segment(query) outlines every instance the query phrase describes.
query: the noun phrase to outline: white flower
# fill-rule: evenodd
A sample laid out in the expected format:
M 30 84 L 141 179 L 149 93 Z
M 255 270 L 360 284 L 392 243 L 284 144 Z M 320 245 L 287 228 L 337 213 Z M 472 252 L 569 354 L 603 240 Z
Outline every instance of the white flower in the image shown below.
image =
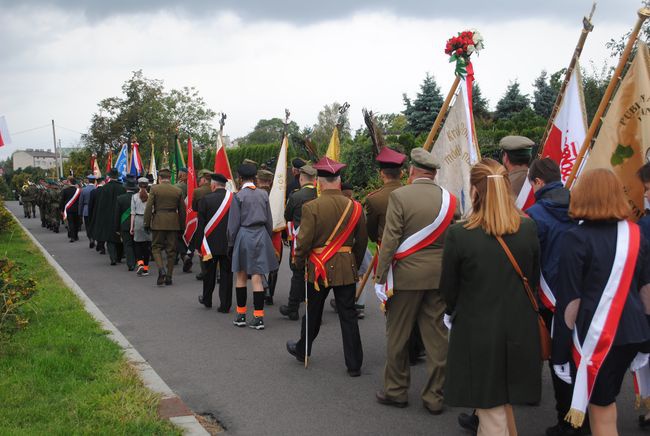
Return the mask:
M 468 45 L 467 50 L 467 54 L 470 55 L 476 50 L 475 46 L 473 45 Z

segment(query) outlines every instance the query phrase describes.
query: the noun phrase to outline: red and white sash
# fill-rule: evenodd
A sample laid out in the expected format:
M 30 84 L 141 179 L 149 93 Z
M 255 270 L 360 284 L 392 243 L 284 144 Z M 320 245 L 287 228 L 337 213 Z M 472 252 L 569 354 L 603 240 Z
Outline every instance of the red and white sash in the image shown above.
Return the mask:
M 541 300 L 545 307 L 554 313 L 556 309 L 556 299 L 553 293 L 545 279 L 544 275 L 540 273 L 540 278 L 539 295 Z
M 405 239 L 397 249 L 393 257 L 393 261 L 389 267 L 386 283 L 386 294 L 388 298 L 392 297 L 394 290 L 393 271 L 393 267 L 398 261 L 407 257 L 423 248 L 433 244 L 438 238 L 449 226 L 453 218 L 456 209 L 457 199 L 442 187 L 442 202 L 440 210 L 434 221 L 417 232 Z M 383 310 L 385 307 L 385 301 L 382 305 Z
M 570 410 L 565 419 L 576 428 L 582 425 L 594 384 L 600 368 L 610 350 L 614 340 L 624 305 L 627 298 L 634 273 L 640 245 L 640 231 L 636 224 L 626 221 L 619 221 L 617 227 L 617 233 L 616 252 L 611 272 L 604 290 L 590 324 L 584 342 L 580 344 L 576 327 L 573 333 L 573 356 L 577 369 L 571 406 Z
M 66 204 L 63 211 L 63 220 L 65 221 L 67 218 L 67 212 L 70 207 L 76 202 L 80 195 L 81 191 L 80 187 L 76 187 L 76 191 L 72 197 Z
M 205 261 L 210 260 L 212 257 L 211 251 L 208 243 L 207 238 L 216 228 L 229 210 L 232 202 L 233 195 L 231 191 L 226 190 L 224 198 L 216 212 L 208 222 L 205 228 L 201 246 L 201 250 L 202 260 Z
M 298 228 L 294 227 L 294 221 L 287 221 L 287 235 L 290 245 L 290 257 L 292 264 L 295 254 L 296 244 L 297 242 Z

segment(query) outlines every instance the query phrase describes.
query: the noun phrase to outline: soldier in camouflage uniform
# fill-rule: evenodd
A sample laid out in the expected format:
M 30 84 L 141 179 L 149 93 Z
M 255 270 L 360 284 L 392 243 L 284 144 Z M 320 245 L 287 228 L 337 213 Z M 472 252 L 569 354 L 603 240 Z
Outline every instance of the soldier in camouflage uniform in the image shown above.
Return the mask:
M 35 203 L 39 208 L 39 214 L 41 221 L 41 227 L 47 227 L 46 214 L 46 207 L 45 198 L 47 190 L 47 184 L 44 179 L 40 179 L 37 188 L 35 198 Z
M 61 212 L 59 207 L 60 203 L 61 192 L 61 188 L 57 182 L 53 181 L 52 185 L 48 191 L 48 216 L 49 228 L 56 233 L 59 233 L 59 230 L 61 218 Z
M 30 183 L 28 180 L 22 187 L 20 195 L 24 211 L 24 218 L 32 218 L 32 203 L 35 199 L 32 196 L 32 191 L 30 191 Z

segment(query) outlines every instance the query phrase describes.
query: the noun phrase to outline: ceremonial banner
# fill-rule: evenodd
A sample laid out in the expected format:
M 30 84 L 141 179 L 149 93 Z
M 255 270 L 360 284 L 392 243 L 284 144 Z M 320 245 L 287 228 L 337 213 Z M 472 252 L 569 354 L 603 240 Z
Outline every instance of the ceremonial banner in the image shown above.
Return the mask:
M 179 139 L 177 134 L 175 138 L 175 143 L 173 157 L 171 164 L 171 182 L 172 184 L 176 183 L 177 174 L 179 169 L 186 167 L 185 161 L 183 155 Z M 188 158 L 189 161 L 189 155 Z
M 193 193 L 197 183 L 196 180 L 193 155 L 192 141 L 190 136 L 188 139 L 188 166 L 187 168 L 188 172 L 186 205 L 186 216 L 185 229 L 183 235 L 184 243 L 189 246 L 193 236 L 198 226 L 198 212 L 193 210 L 192 205 Z
M 542 157 L 547 157 L 552 159 L 560 166 L 562 183 L 565 184 L 572 171 L 578 152 L 586 137 L 587 127 L 586 113 L 583 93 L 582 78 L 579 65 L 576 61 L 575 68 L 570 78 L 560 105 L 543 148 Z M 531 206 L 535 202 L 534 193 L 530 183 L 527 178 L 517 199 L 517 206 L 524 210 Z
M 98 163 L 96 158 L 94 158 L 93 161 L 92 173 L 97 179 L 101 178 L 102 174 L 99 168 Z
M 216 149 L 215 156 L 214 172 L 224 175 L 228 180 L 226 187 L 229 191 L 235 192 L 236 191 L 231 169 L 228 159 L 226 149 L 223 144 L 223 143 L 220 133 L 217 137 L 217 145 Z
M 470 169 L 479 159 L 477 149 L 474 144 L 471 115 L 464 85 L 459 87 L 463 90 L 457 94 L 456 99 L 449 111 L 443 127 L 432 149 L 431 153 L 442 166 L 437 173 L 437 183 L 459 199 L 460 211 L 463 217 L 467 216 L 471 209 L 470 184 Z
M 6 121 L 6 120 L 5 116 L 0 116 L 0 147 L 11 144 L 11 139 Z
M 604 168 L 611 169 L 617 176 L 621 182 L 636 219 L 640 218 L 644 213 L 643 185 L 636 175 L 637 171 L 648 159 L 647 153 L 650 146 L 650 112 L 649 108 L 650 94 L 650 72 L 648 48 L 645 43 L 639 42 L 637 53 L 611 102 L 608 110 L 603 120 L 597 137 L 582 171 L 598 168 Z M 579 175 L 576 183 L 580 183 Z
M 112 166 L 112 151 L 113 150 L 109 149 L 107 158 L 106 167 L 106 173 L 107 173 L 111 170 Z
M 130 169 L 129 173 L 135 176 L 139 176 L 144 174 L 142 161 L 139 152 L 139 142 L 132 142 L 132 153 Z
M 154 185 L 158 181 L 157 168 L 154 150 L 155 150 L 154 144 L 152 142 L 151 147 L 151 152 L 150 165 L 149 172 L 153 177 L 153 181 Z
M 340 163 L 340 142 L 338 129 L 335 125 L 326 153 L 326 157 L 327 157 Z
M 117 159 L 115 166 L 118 172 L 120 178 L 125 178 L 127 174 L 127 168 L 128 154 L 127 145 L 125 142 L 122 147 Z
M 286 229 L 286 222 L 284 218 L 286 193 L 287 175 L 287 165 L 288 139 L 286 134 L 283 139 L 277 160 L 273 181 L 269 197 L 270 206 L 273 220 L 273 231 L 278 232 Z

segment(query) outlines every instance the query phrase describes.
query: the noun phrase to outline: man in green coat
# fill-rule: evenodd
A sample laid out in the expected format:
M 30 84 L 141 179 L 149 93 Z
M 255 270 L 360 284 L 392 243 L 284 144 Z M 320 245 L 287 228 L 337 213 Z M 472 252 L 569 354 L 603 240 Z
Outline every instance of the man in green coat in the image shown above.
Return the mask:
M 178 187 L 171 185 L 171 173 L 169 169 L 163 168 L 158 172 L 160 183 L 152 186 L 145 209 L 144 218 L 144 228 L 152 230 L 152 253 L 159 270 L 157 286 L 171 285 L 177 245 L 179 235 L 185 224 L 185 206 L 182 192 Z M 162 252 L 166 253 L 166 265 L 165 265 Z
M 443 206 L 443 191 L 434 181 L 439 166 L 431 154 L 419 147 L 412 150 L 409 177 L 410 184 L 395 190 L 390 194 L 375 279 L 377 296 L 386 304 L 387 355 L 384 376 L 384 389 L 375 395 L 380 404 L 402 407 L 407 406 L 410 375 L 408 352 L 409 341 L 414 325 L 418 325 L 426 352 L 428 379 L 422 392 L 423 406 L 433 415 L 441 414 L 443 407 L 443 389 L 447 349 L 447 331 L 442 322 L 445 304 L 439 289 L 443 246 L 446 230 L 450 221 L 442 221 L 435 232 L 427 230 L 426 234 L 439 234 L 433 241 L 399 260 L 395 260 L 395 254 L 402 250 L 401 245 L 408 238 L 418 238 L 419 232 L 436 222 L 440 216 L 448 216 Z M 392 267 L 393 285 L 391 289 L 388 274 Z M 388 281 L 388 290 L 383 290 Z
M 117 204 L 117 197 L 127 191 L 118 180 L 118 171 L 113 167 L 109 172 L 108 177 L 109 180 L 97 194 L 96 204 L 92 207 L 97 207 L 97 212 L 96 219 L 93 225 L 93 234 L 96 240 L 106 242 L 110 258 L 110 264 L 115 265 L 122 260 L 122 246 L 119 228 L 116 226 L 115 219 Z
M 131 204 L 132 197 L 138 189 L 135 176 L 128 175 L 126 179 L 126 192 L 118 196 L 116 200 L 117 204 L 115 216 L 115 227 L 119 229 L 122 241 L 123 251 L 129 272 L 135 270 L 135 256 L 133 238 L 130 232 Z

